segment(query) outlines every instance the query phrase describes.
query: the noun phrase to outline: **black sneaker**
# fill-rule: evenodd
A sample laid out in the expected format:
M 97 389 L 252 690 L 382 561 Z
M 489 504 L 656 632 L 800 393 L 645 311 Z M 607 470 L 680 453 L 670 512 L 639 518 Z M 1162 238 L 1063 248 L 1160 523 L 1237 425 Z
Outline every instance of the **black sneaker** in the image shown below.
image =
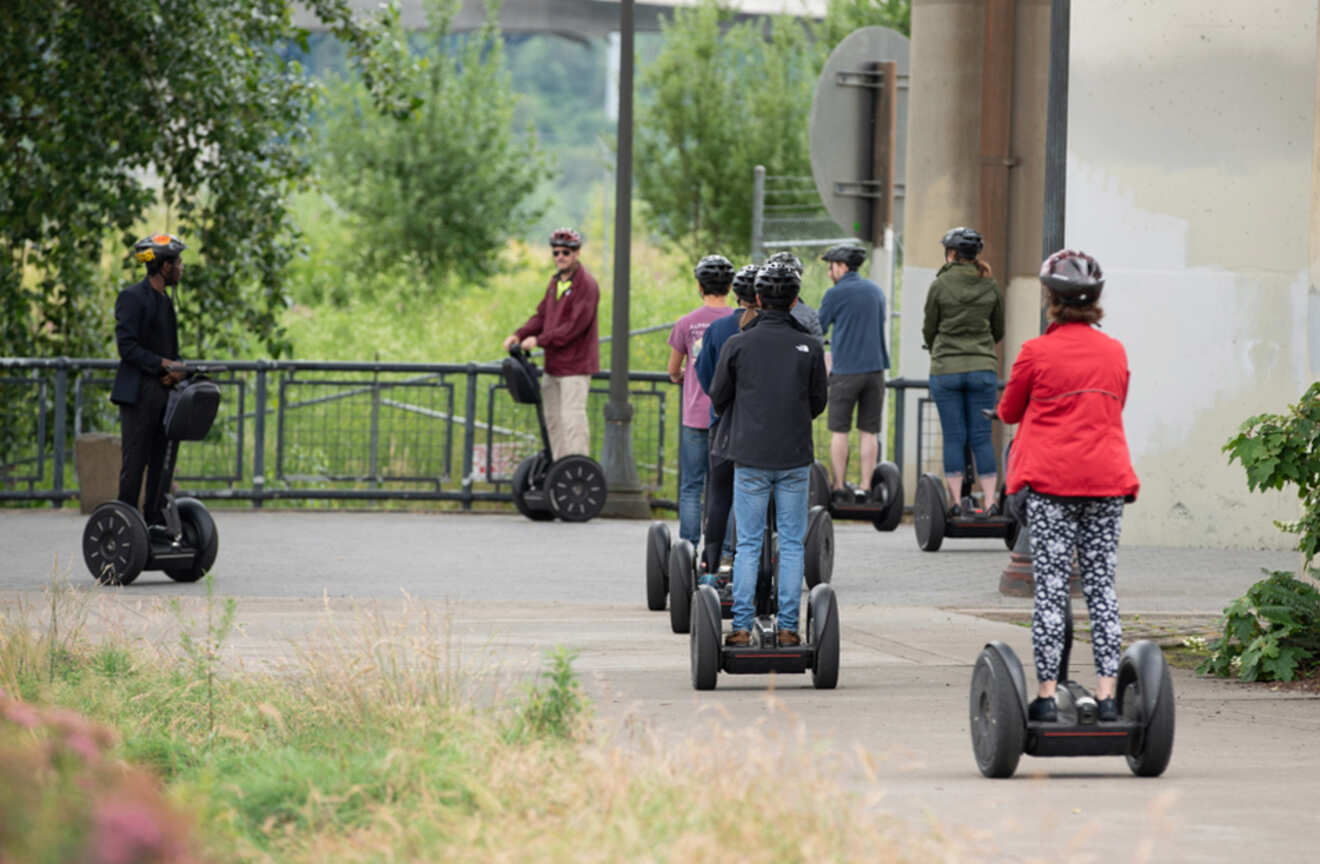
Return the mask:
M 1115 698 L 1098 699 L 1098 714 L 1100 722 L 1116 722 L 1119 718 L 1119 714 Z
M 1055 698 L 1037 698 L 1030 703 L 1028 711 L 1028 720 L 1034 722 L 1057 722 L 1058 717 L 1057 704 Z
M 838 505 L 849 505 L 855 503 L 855 498 L 852 492 L 846 489 L 836 489 L 831 492 L 831 503 Z

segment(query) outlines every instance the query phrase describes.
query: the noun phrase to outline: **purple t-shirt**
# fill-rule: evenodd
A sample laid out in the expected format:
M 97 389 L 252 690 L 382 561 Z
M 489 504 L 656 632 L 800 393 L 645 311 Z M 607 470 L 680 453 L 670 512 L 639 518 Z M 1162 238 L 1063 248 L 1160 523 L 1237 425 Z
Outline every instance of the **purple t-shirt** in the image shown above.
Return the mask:
M 693 428 L 707 429 L 710 422 L 710 399 L 700 386 L 695 370 L 695 361 L 700 352 L 705 331 L 712 322 L 728 315 L 735 311 L 732 307 L 710 307 L 702 305 L 677 321 L 671 331 L 668 341 L 670 346 L 686 355 L 683 390 L 682 425 Z

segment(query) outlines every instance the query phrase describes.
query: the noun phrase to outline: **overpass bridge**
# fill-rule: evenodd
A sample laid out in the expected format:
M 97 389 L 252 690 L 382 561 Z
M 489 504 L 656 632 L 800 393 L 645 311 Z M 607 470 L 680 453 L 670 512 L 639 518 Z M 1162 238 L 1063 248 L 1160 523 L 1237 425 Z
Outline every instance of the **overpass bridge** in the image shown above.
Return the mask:
M 620 17 L 620 0 L 504 0 L 500 16 L 501 29 L 507 34 L 552 34 L 580 40 L 599 39 L 618 29 Z M 736 18 L 744 20 L 766 15 L 785 13 L 803 17 L 820 18 L 824 16 L 827 0 L 741 0 Z M 636 32 L 659 32 L 662 20 L 671 15 L 675 7 L 696 5 L 697 0 L 638 0 L 633 8 Z M 477 29 L 485 22 L 486 10 L 481 0 L 464 0 L 452 23 L 452 29 L 458 32 Z M 400 19 L 408 29 L 423 29 L 426 25 L 426 3 L 421 0 L 400 0 Z M 300 6 L 293 16 L 297 25 L 313 31 L 325 29 L 315 15 Z M 379 8 L 379 0 L 352 0 L 352 6 L 367 15 Z

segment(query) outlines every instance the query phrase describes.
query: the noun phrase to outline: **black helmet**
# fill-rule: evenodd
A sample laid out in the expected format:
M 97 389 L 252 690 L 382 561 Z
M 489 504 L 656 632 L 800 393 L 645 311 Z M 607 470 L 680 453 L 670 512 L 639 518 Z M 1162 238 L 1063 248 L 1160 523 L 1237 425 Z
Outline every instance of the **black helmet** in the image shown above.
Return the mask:
M 864 248 L 854 244 L 841 244 L 830 247 L 820 259 L 829 262 L 842 262 L 851 270 L 857 270 L 866 259 L 867 254 Z
M 1064 249 L 1056 252 L 1044 261 L 1040 270 L 1040 281 L 1066 306 L 1086 306 L 1094 304 L 1098 299 L 1104 287 L 1104 275 L 1099 262 L 1084 252 Z
M 557 246 L 573 249 L 579 249 L 583 243 L 583 238 L 581 234 L 573 228 L 567 227 L 561 227 L 552 232 L 549 239 L 549 245 L 553 247 Z
M 797 272 L 786 263 L 771 261 L 758 270 L 755 281 L 755 291 L 764 301 L 769 300 L 771 304 L 786 308 L 798 295 L 800 287 L 800 278 Z
M 727 289 L 734 277 L 734 269 L 732 264 L 726 257 L 716 254 L 701 258 L 693 270 L 696 279 L 703 287 L 708 288 Z
M 982 236 L 975 230 L 959 226 L 951 229 L 942 237 L 942 244 L 945 249 L 954 249 L 961 258 L 973 259 L 982 251 L 984 244 Z
M 181 252 L 187 248 L 183 242 L 173 235 L 166 233 L 159 233 L 142 239 L 133 245 L 134 257 L 139 263 L 148 264 L 159 259 L 178 258 Z
M 731 283 L 733 292 L 739 300 L 752 304 L 756 303 L 756 291 L 755 284 L 758 272 L 757 265 L 749 264 L 738 269 L 734 275 Z
M 786 265 L 794 271 L 800 277 L 804 271 L 803 263 L 797 256 L 788 251 L 781 251 L 771 256 L 767 259 L 766 264 L 777 263 Z

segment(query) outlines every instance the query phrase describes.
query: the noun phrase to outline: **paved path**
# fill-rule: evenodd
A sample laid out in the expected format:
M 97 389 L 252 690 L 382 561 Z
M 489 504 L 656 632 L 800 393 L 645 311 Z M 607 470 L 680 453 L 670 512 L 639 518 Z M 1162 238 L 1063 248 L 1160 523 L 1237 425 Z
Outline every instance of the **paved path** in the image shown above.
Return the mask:
M 286 654 L 326 631 L 327 606 L 338 616 L 356 605 L 376 609 L 387 627 L 412 628 L 420 609 L 433 612 L 432 625 L 472 670 L 533 671 L 546 648 L 561 644 L 574 648 L 604 729 L 625 736 L 641 728 L 672 748 L 710 723 L 788 737 L 805 728 L 823 758 L 836 759 L 842 779 L 915 831 L 937 831 L 966 860 L 1192 861 L 1253 859 L 1312 861 L 1320 827 L 1312 802 L 1320 796 L 1320 699 L 1208 680 L 1175 669 L 1177 740 L 1170 770 L 1158 781 L 1132 778 L 1122 759 L 1023 760 L 1014 781 L 981 779 L 970 754 L 966 701 L 971 662 L 987 639 L 1002 638 L 1029 659 L 1029 635 L 1023 627 L 985 618 L 984 614 L 1029 611 L 1029 600 L 1000 597 L 996 585 L 1008 555 L 998 541 L 949 541 L 939 554 L 920 553 L 908 525 L 884 535 L 863 523 L 837 523 L 835 583 L 841 602 L 843 649 L 839 690 L 814 692 L 806 676 L 722 678 L 714 693 L 695 694 L 688 683 L 686 639 L 669 633 L 667 615 L 645 611 L 643 596 L 643 523 L 600 520 L 584 525 L 532 523 L 510 516 L 240 511 L 218 513 L 222 547 L 216 570 L 218 592 L 241 597 L 235 653 L 251 663 Z M 0 511 L 0 611 L 33 601 L 55 573 L 88 591 L 92 621 L 164 633 L 165 616 L 151 614 L 163 598 L 182 598 L 184 609 L 196 611 L 205 591 L 146 574 L 128 589 L 94 589 L 78 553 L 83 518 L 66 511 Z M 1266 569 L 1294 566 L 1293 553 L 1132 547 L 1120 551 L 1120 596 L 1125 614 L 1175 614 L 1207 621 Z M 1081 645 L 1074 666 L 1089 680 L 1089 653 Z

